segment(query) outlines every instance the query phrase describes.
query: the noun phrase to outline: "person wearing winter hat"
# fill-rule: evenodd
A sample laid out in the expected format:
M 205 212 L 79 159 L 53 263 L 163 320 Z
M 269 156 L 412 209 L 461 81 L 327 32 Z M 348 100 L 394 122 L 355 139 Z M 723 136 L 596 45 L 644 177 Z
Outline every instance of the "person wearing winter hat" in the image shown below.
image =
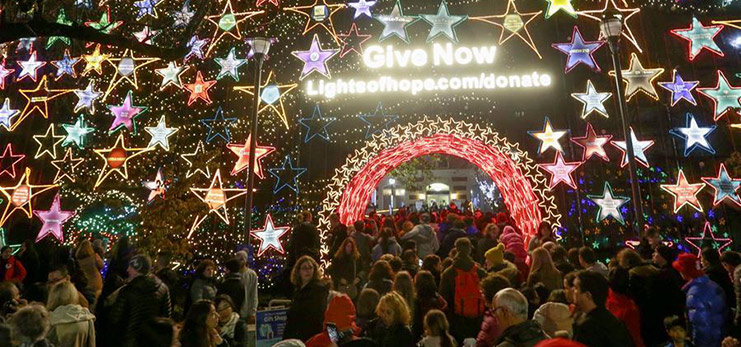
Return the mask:
M 306 343 L 306 347 L 324 347 L 332 345 L 333 342 L 337 345 L 342 345 L 350 341 L 357 339 L 356 335 L 358 330 L 355 324 L 356 309 L 351 299 L 348 295 L 335 291 L 330 291 L 329 295 L 327 308 L 325 312 L 323 325 L 324 330 L 310 339 Z M 337 332 L 336 341 L 333 341 L 333 337 L 329 335 L 329 329 L 333 329 Z
M 699 261 L 695 255 L 683 252 L 671 265 L 681 274 L 682 278 L 688 281 L 682 288 L 686 294 L 686 308 L 688 321 L 691 332 L 690 337 L 695 346 L 719 346 L 723 337 L 726 314 L 725 294 L 721 287 L 709 279 L 701 269 Z
M 540 306 L 535 312 L 533 319 L 538 322 L 546 335 L 550 337 L 556 337 L 558 332 L 566 332 L 570 337 L 573 333 L 573 319 L 569 307 L 565 304 L 553 302 L 547 302 Z
M 485 253 L 485 266 L 488 272 L 502 275 L 510 281 L 513 285 L 519 283 L 520 274 L 517 266 L 504 258 L 505 246 L 501 243 Z
M 660 271 L 656 278 L 656 288 L 662 288 L 661 295 L 655 304 L 661 306 L 656 312 L 660 312 L 664 315 L 675 315 L 684 316 L 685 295 L 682 291 L 681 288 L 685 281 L 682 278 L 678 271 L 673 268 L 672 263 L 677 259 L 677 251 L 663 244 L 659 244 L 654 250 L 652 257 L 652 264 Z
M 588 347 L 583 344 L 564 338 L 551 338 L 553 339 L 544 340 L 535 345 L 534 347 Z

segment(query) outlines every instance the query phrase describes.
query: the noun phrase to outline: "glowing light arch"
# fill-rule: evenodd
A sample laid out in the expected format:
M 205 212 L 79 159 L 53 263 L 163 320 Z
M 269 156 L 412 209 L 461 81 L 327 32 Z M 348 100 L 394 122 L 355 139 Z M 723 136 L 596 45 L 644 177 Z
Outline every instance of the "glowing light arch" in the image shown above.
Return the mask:
M 444 154 L 459 157 L 467 160 L 487 173 L 501 190 L 504 201 L 514 220 L 526 236 L 535 234 L 539 224 L 543 219 L 558 227 L 561 217 L 547 184 L 547 179 L 526 152 L 519 149 L 519 144 L 510 142 L 491 128 L 451 119 L 446 120 L 425 118 L 416 123 L 396 126 L 373 136 L 364 147 L 351 154 L 344 165 L 336 170 L 319 215 L 319 225 L 322 241 L 321 251 L 323 268 L 328 265 L 329 216 L 337 210 L 344 225 L 364 217 L 368 202 L 374 190 L 385 175 L 400 165 L 416 157 L 431 154 Z

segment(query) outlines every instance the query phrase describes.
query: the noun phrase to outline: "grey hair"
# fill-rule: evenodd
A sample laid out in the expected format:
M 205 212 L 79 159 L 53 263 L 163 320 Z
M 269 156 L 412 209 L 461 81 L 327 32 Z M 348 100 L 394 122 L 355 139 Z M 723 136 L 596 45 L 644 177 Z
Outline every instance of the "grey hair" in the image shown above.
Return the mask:
M 521 293 L 511 287 L 498 291 L 494 298 L 494 302 L 496 306 L 500 306 L 505 308 L 514 316 L 523 320 L 528 320 L 528 299 Z

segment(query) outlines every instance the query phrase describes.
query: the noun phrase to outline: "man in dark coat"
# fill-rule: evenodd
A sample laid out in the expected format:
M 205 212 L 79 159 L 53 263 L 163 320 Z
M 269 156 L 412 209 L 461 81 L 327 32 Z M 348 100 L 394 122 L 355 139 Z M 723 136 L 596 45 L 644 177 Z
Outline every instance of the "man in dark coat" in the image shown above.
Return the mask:
M 441 259 L 448 257 L 450 252 L 455 246 L 457 239 L 468 236 L 464 230 L 465 226 L 463 221 L 457 218 L 453 223 L 451 228 L 447 232 L 445 235 L 437 253 Z
M 605 277 L 598 273 L 585 270 L 578 272 L 574 282 L 575 292 L 574 296 L 577 309 L 583 314 L 582 319 L 574 324 L 574 340 L 589 346 L 612 347 L 633 347 L 632 339 L 625 325 L 614 316 L 605 306 L 609 290 L 609 285 Z
M 330 228 L 330 237 L 329 242 L 330 248 L 329 253 L 330 257 L 333 257 L 344 241 L 348 237 L 347 228 L 345 225 L 340 222 L 339 216 L 336 212 L 329 216 Z
M 507 288 L 499 291 L 495 296 L 493 302 L 493 312 L 499 325 L 499 328 L 503 330 L 501 335 L 495 344 L 498 347 L 530 347 L 547 338 L 536 320 L 528 320 L 528 300 L 523 294 L 516 290 L 511 288 Z
M 455 247 L 457 250 L 457 255 L 453 261 L 453 264 L 444 271 L 441 276 L 440 291 L 440 295 L 445 299 L 448 304 L 451 333 L 460 343 L 466 338 L 476 336 L 480 328 L 485 310 L 483 305 L 484 299 L 482 294 L 480 297 L 480 304 L 481 310 L 478 316 L 464 316 L 456 313 L 456 287 L 458 284 L 458 276 L 465 276 L 472 273 L 476 279 L 476 286 L 487 275 L 486 271 L 478 266 L 471 257 L 472 246 L 470 240 L 466 237 L 458 239 L 455 243 Z
M 223 294 L 228 295 L 231 299 L 237 312 L 241 309 L 245 299 L 245 290 L 243 282 L 243 277 L 239 270 L 241 267 L 241 259 L 234 257 L 226 262 L 225 266 L 227 273 L 222 282 L 218 285 L 217 290 L 219 295 Z M 241 317 L 246 320 L 249 317 Z
M 305 211 L 299 214 L 299 224 L 292 230 L 288 258 L 287 268 L 289 272 L 297 260 L 304 255 L 308 255 L 319 261 L 320 238 L 318 230 L 314 224 L 312 224 L 312 216 L 309 211 Z

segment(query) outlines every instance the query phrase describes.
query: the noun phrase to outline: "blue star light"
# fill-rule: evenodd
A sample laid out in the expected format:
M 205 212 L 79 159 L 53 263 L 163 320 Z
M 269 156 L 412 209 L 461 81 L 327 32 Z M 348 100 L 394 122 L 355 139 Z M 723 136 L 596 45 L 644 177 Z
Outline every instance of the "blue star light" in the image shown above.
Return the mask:
M 206 139 L 209 143 L 217 137 L 221 138 L 228 143 L 231 139 L 231 134 L 229 128 L 230 125 L 237 121 L 237 118 L 224 118 L 222 107 L 219 107 L 212 119 L 200 119 L 201 123 L 208 127 L 208 133 Z M 214 132 L 214 128 L 223 126 L 223 132 Z
M 199 39 L 197 35 L 194 35 L 189 41 L 186 46 L 190 50 L 184 58 L 184 62 L 187 62 L 191 58 L 195 56 L 196 57 L 201 60 L 205 59 L 204 58 L 204 54 L 203 49 L 205 45 L 208 41 L 208 39 Z
M 10 108 L 10 99 L 6 97 L 3 104 L 0 108 L 0 125 L 6 128 L 7 131 L 11 126 L 11 119 L 16 116 L 19 112 L 19 110 Z
M 92 0 L 75 0 L 75 6 L 79 8 L 90 9 L 94 8 L 93 7 Z
M 691 92 L 699 83 L 699 81 L 684 81 L 681 76 L 677 72 L 677 70 L 673 70 L 673 82 L 658 82 L 659 86 L 671 92 L 672 94 L 672 99 L 671 106 L 675 106 L 677 103 L 683 99 L 689 102 L 693 105 L 697 105 L 696 101 L 694 97 Z
M 389 126 L 399 118 L 398 115 L 385 115 L 381 102 L 379 102 L 375 111 L 373 114 L 365 114 L 358 116 L 361 120 L 367 124 L 366 132 L 365 137 L 367 139 L 372 137 L 373 135 L 381 133 L 384 130 L 389 128 Z
M 174 20 L 173 26 L 176 28 L 182 28 L 187 26 L 187 25 L 195 14 L 195 11 L 191 10 L 189 5 L 191 0 L 187 0 L 179 11 L 175 11 L 170 14 Z
M 74 69 L 75 65 L 80 61 L 80 57 L 71 58 L 69 54 L 69 50 L 65 50 L 63 58 L 60 60 L 52 61 L 52 65 L 54 65 L 57 69 L 56 80 L 58 80 L 65 75 L 68 75 L 73 78 L 78 78 Z
M 159 2 L 159 0 L 142 0 L 134 2 L 134 6 L 138 8 L 137 21 L 146 16 L 151 16 L 155 18 L 159 18 L 158 17 L 155 7 Z
M 708 184 L 715 191 L 713 205 L 715 207 L 726 199 L 736 204 L 737 206 L 741 207 L 741 199 L 736 191 L 741 187 L 741 179 L 732 178 L 729 174 L 724 164 L 721 162 L 717 177 L 701 177 L 702 181 Z
M 584 64 L 596 71 L 601 71 L 601 69 L 593 57 L 593 53 L 605 43 L 604 41 L 584 41 L 584 40 L 577 26 L 574 26 L 571 41 L 570 43 L 558 43 L 552 44 L 552 47 L 568 55 L 565 70 L 566 74 L 580 63 Z
M 94 113 L 95 110 L 93 102 L 102 95 L 102 93 L 94 90 L 95 86 L 94 81 L 90 81 L 87 86 L 85 90 L 75 90 L 74 92 L 79 99 L 73 111 L 77 112 L 82 109 L 88 109 L 90 113 Z
M 308 169 L 299 167 L 295 168 L 289 155 L 285 157 L 282 167 L 276 168 L 269 168 L 267 171 L 277 179 L 276 184 L 274 187 L 273 192 L 275 194 L 286 188 L 293 190 L 297 195 L 299 192 L 298 181 L 298 177 L 305 173 Z
M 707 127 L 699 127 L 693 114 L 688 112 L 686 115 L 686 127 L 681 127 L 675 128 L 669 131 L 672 135 L 682 138 L 686 140 L 685 145 L 684 156 L 687 157 L 695 149 L 699 147 L 714 155 L 715 151 L 712 146 L 708 143 L 707 136 L 716 129 L 715 125 Z
M 318 103 L 317 103 L 314 109 L 312 116 L 309 118 L 303 118 L 299 119 L 299 123 L 307 129 L 307 132 L 305 138 L 305 143 L 307 143 L 315 137 L 318 136 L 322 138 L 326 141 L 329 141 L 329 135 L 327 129 L 328 126 L 336 120 L 335 118 L 324 118 Z
M 376 3 L 376 1 L 359 0 L 355 2 L 346 3 L 355 10 L 354 19 L 356 19 L 362 15 L 366 15 L 367 17 L 372 18 L 372 14 L 370 10 Z

